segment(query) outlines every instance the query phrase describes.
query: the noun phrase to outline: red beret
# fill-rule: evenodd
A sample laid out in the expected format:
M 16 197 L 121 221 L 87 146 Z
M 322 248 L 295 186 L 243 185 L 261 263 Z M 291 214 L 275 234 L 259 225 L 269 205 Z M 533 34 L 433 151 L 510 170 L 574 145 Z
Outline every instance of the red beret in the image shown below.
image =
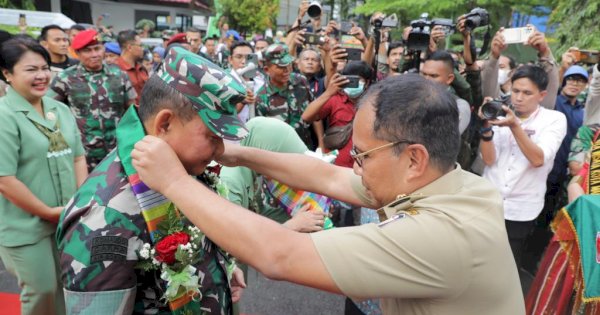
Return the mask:
M 74 50 L 79 50 L 86 47 L 90 45 L 95 45 L 100 43 L 98 34 L 95 30 L 91 29 L 83 31 L 80 32 L 75 36 L 71 45 Z
M 171 38 L 167 43 L 167 48 L 170 44 L 177 43 L 183 43 L 183 44 L 187 43 L 186 33 L 179 33 L 175 35 L 171 37 Z

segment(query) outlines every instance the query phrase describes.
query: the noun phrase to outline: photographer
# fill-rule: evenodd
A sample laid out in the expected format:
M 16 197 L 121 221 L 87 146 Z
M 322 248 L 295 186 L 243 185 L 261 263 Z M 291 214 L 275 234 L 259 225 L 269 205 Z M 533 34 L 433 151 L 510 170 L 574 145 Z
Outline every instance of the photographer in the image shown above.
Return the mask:
M 228 61 L 231 67 L 228 72 L 234 77 L 244 83 L 246 88 L 246 98 L 240 103 L 236 104 L 236 109 L 240 120 L 244 122 L 255 116 L 255 104 L 256 102 L 255 93 L 264 83 L 264 79 L 258 70 L 253 70 L 256 72 L 256 76 L 251 79 L 246 78 L 243 74 L 239 72 L 247 66 L 248 56 L 253 54 L 253 47 L 247 42 L 242 41 L 236 42 L 231 46 L 231 53 L 228 58 Z
M 558 66 L 546 41 L 544 34 L 534 29 L 533 34 L 529 36 L 527 43 L 523 44 L 530 46 L 538 51 L 538 60 L 537 64 L 544 69 L 548 76 L 547 95 L 539 105 L 549 109 L 554 109 L 559 86 L 558 73 Z M 491 53 L 489 58 L 484 64 L 481 75 L 482 79 L 482 83 L 483 95 L 495 98 L 501 97 L 499 84 L 504 77 L 499 77 L 500 73 L 499 70 L 505 70 L 506 67 L 500 69 L 499 64 L 502 52 L 508 47 L 505 41 L 503 34 L 504 28 L 500 28 L 493 38 L 491 45 Z M 531 24 L 527 27 L 533 27 Z
M 510 244 L 517 266 L 521 268 L 521 251 L 523 243 L 534 226 L 534 222 L 543 208 L 546 179 L 553 165 L 553 160 L 566 133 L 566 119 L 562 113 L 544 108 L 540 104 L 546 96 L 549 78 L 545 71 L 541 67 L 527 65 L 517 69 L 511 78 L 512 84 L 511 98 L 512 108 L 506 105 L 502 105 L 503 118 L 489 116 L 489 103 L 483 105 L 479 111 L 479 117 L 485 120 L 480 131 L 481 136 L 480 145 L 481 155 L 485 165 L 483 176 L 492 182 L 499 190 L 503 198 L 505 222 Z

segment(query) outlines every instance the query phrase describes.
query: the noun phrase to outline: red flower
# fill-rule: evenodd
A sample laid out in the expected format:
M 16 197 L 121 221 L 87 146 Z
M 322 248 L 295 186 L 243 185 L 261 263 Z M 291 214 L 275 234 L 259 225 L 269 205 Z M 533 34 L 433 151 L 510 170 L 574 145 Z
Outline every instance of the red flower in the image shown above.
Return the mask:
M 157 243 L 155 248 L 156 252 L 156 259 L 161 262 L 169 264 L 173 264 L 175 261 L 175 254 L 179 245 L 184 245 L 189 242 L 190 236 L 183 232 L 177 232 L 163 238 L 162 240 Z

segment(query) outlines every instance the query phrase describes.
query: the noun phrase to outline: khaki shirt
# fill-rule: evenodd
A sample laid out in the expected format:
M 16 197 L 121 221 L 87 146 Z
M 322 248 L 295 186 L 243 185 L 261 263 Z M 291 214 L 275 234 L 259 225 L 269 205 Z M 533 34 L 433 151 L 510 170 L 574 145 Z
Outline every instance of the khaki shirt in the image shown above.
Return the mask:
M 342 228 L 310 234 L 321 258 L 338 287 L 347 295 L 353 298 L 382 298 L 382 309 L 384 314 L 440 314 L 447 315 L 484 314 L 488 315 L 525 314 L 524 301 L 516 267 L 509 245 L 503 217 L 502 201 L 499 194 L 488 181 L 462 170 L 458 167 L 454 170 L 415 192 L 404 202 L 393 202 L 391 207 L 385 207 L 387 215 L 391 219 L 378 225 L 371 224 L 350 228 Z M 363 186 L 356 182 L 356 193 L 364 199 L 366 195 Z

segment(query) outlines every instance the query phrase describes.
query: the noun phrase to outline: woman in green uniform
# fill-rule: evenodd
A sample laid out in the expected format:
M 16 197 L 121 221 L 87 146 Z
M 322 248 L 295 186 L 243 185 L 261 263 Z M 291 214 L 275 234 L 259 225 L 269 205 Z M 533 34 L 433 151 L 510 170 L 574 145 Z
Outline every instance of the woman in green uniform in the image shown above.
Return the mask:
M 0 219 L 0 258 L 8 271 L 16 275 L 21 291 L 21 314 L 64 314 L 64 304 L 62 290 L 58 278 L 59 272 L 56 245 L 54 239 L 56 224 L 63 208 L 87 175 L 86 162 L 80 136 L 74 117 L 66 105 L 44 96 L 50 83 L 49 55 L 43 47 L 30 38 L 20 37 L 6 41 L 0 48 L 0 68 L 9 85 L 6 96 L 0 98 Z

